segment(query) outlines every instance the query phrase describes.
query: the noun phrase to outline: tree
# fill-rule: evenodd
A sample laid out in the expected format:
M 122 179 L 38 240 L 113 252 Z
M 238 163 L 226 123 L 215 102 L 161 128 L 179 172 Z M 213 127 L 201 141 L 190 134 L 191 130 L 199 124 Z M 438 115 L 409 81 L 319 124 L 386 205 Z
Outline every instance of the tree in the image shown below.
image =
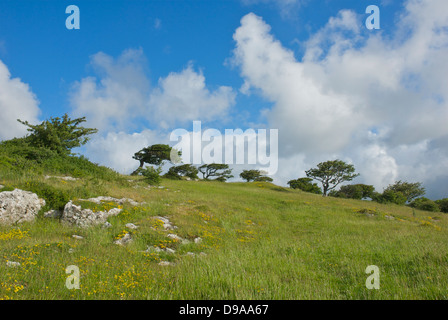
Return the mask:
M 414 199 L 418 197 L 423 196 L 426 192 L 424 187 L 422 187 L 422 183 L 418 182 L 414 183 L 402 182 L 401 180 L 396 182 L 392 185 L 390 185 L 383 191 L 388 191 L 399 192 L 404 196 L 405 196 L 407 202 L 409 203 Z
M 268 182 L 272 182 L 273 180 L 272 178 L 265 175 L 265 173 L 259 170 L 244 170 L 240 173 L 240 177 L 248 182 L 253 181 L 259 181 Z
M 316 183 L 312 183 L 313 179 L 312 178 L 302 177 L 304 178 L 299 178 L 295 180 L 291 180 L 286 183 L 293 189 L 299 189 L 305 192 L 308 192 L 318 194 L 322 194 L 322 192 L 320 188 Z
M 228 179 L 234 177 L 231 174 L 232 169 L 229 169 L 229 166 L 226 164 L 221 164 L 214 163 L 210 164 L 205 164 L 199 167 L 199 172 L 201 172 L 203 176 L 203 179 L 207 180 L 211 177 L 217 177 L 215 180 L 224 182 Z
M 435 202 L 439 207 L 441 212 L 446 213 L 448 213 L 448 198 L 443 198 L 445 199 L 437 200 Z
M 164 161 L 171 161 L 172 152 L 178 156 L 180 156 L 181 152 L 174 149 L 168 145 L 164 144 L 156 144 L 142 149 L 134 154 L 133 159 L 138 160 L 140 163 L 139 168 L 132 174 L 135 175 L 139 169 L 143 168 L 145 163 L 158 166 L 162 165 Z
M 323 196 L 327 196 L 327 192 L 335 188 L 336 186 L 345 181 L 351 181 L 360 174 L 355 174 L 355 169 L 353 165 L 345 163 L 344 161 L 338 160 L 333 160 L 320 163 L 317 166 L 317 168 L 313 168 L 305 172 L 308 178 L 309 177 L 322 182 Z
M 17 121 L 27 126 L 30 133 L 31 134 L 25 138 L 33 146 L 39 148 L 46 148 L 55 151 L 60 154 L 70 155 L 73 148 L 79 147 L 85 144 L 89 141 L 88 135 L 94 134 L 98 131 L 97 129 L 80 127 L 80 124 L 86 121 L 85 117 L 74 119 L 70 119 L 66 113 L 62 118 L 62 119 L 58 117 L 47 120 L 37 125 L 32 125 L 25 121 L 18 119 Z
M 410 207 L 421 210 L 434 212 L 438 212 L 440 211 L 440 207 L 433 201 L 427 198 L 423 197 L 413 200 L 409 205 Z
M 356 199 L 360 200 L 364 198 L 372 198 L 374 190 L 374 186 L 370 185 L 360 184 L 352 184 L 354 185 L 349 185 L 341 186 L 341 188 L 337 191 L 333 190 L 328 194 L 335 197 L 336 197 L 352 199 Z
M 372 196 L 372 200 L 383 204 L 392 203 L 400 205 L 404 205 L 406 202 L 406 198 L 401 192 L 397 192 L 392 190 L 384 190 L 382 194 L 377 192 L 373 192 Z
M 187 177 L 191 179 L 198 179 L 198 169 L 194 166 L 190 164 L 182 164 L 184 165 L 170 167 L 168 171 L 164 176 L 167 178 L 175 180 L 180 180 L 182 176 L 183 177 Z

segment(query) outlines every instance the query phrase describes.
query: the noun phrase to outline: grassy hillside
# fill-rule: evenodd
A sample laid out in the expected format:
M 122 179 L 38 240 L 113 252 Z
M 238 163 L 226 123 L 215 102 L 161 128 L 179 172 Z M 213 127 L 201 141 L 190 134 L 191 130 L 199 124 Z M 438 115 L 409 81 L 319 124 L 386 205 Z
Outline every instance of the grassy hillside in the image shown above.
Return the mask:
M 448 299 L 448 293 L 448 219 L 445 214 L 414 211 L 408 207 L 320 196 L 280 187 L 267 183 L 232 183 L 162 180 L 164 188 L 148 187 L 141 177 L 121 176 L 108 169 L 88 164 L 86 159 L 46 160 L 17 170 L 17 161 L 0 153 L 0 183 L 6 191 L 18 187 L 39 193 L 49 203 L 45 209 L 58 208 L 67 200 L 99 196 L 126 197 L 146 204 L 139 206 L 124 205 L 124 210 L 120 215 L 110 218 L 111 228 L 94 227 L 86 229 L 64 226 L 57 220 L 41 217 L 36 222 L 7 227 L 0 225 L 0 299 Z M 68 290 L 65 286 L 67 275 L 65 270 L 68 265 L 77 265 L 81 272 L 81 290 Z M 380 268 L 380 290 L 368 290 L 365 285 L 368 275 L 364 271 L 371 264 Z M 166 233 L 155 216 L 167 216 L 178 229 Z M 201 237 L 202 243 L 183 244 L 167 237 L 170 232 L 190 240 Z M 130 232 L 134 242 L 122 247 L 112 242 Z M 164 252 L 145 252 L 148 246 L 175 249 L 174 255 Z M 65 181 L 59 178 L 44 178 L 47 174 L 77 176 L 77 181 Z M 6 266 L 7 261 L 19 262 L 22 266 L 14 268 Z M 129 222 L 140 227 L 135 230 L 124 227 Z M 117 203 L 103 203 L 103 207 L 118 207 Z M 175 265 L 160 266 L 159 261 L 169 261 Z M 85 237 L 79 241 L 73 235 Z

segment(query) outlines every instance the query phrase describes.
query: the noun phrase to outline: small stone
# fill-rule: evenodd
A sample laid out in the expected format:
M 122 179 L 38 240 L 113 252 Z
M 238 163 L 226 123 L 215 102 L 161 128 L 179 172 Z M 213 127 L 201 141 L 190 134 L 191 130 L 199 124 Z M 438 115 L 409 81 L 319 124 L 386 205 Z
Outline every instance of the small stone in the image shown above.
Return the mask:
M 18 262 L 11 261 L 7 261 L 6 264 L 8 267 L 13 267 L 13 268 L 21 266 L 22 265 Z
M 149 246 L 145 252 L 149 253 L 150 252 L 154 252 L 158 253 L 162 251 L 159 247 Z
M 113 227 L 112 226 L 112 224 L 106 221 L 103 225 L 102 227 L 106 229 L 109 228 Z
M 154 216 L 153 219 L 160 220 L 165 223 L 169 224 L 170 222 L 168 218 L 159 216 Z
M 394 220 L 395 218 L 392 216 L 386 215 L 385 218 L 390 220 Z
M 115 244 L 123 246 L 133 241 L 130 234 L 128 232 L 127 234 L 123 236 L 124 237 L 115 241 L 114 240 L 114 245 Z
M 172 254 L 176 253 L 174 252 L 176 251 L 170 248 L 165 248 L 165 250 L 164 251 L 168 253 Z
M 137 227 L 136 225 L 132 223 L 129 223 L 125 225 L 126 228 L 133 229 L 133 230 L 138 229 L 138 225 Z
M 170 266 L 174 265 L 173 263 L 166 261 L 162 261 L 158 263 L 158 265 L 163 266 Z
M 73 238 L 79 240 L 85 239 L 84 238 L 84 237 L 76 235 L 72 235 Z
M 202 243 L 202 238 L 198 237 L 194 239 L 194 243 L 198 244 L 201 243 Z
M 167 237 L 173 239 L 181 241 L 183 239 L 177 235 L 173 234 L 168 234 Z
M 195 254 L 192 252 L 187 252 L 186 255 L 190 256 L 194 256 Z
M 207 256 L 207 254 L 203 252 L 200 252 L 200 255 L 203 256 Z
M 62 215 L 62 211 L 58 210 L 51 210 L 44 213 L 44 215 L 45 218 L 50 218 L 59 219 Z

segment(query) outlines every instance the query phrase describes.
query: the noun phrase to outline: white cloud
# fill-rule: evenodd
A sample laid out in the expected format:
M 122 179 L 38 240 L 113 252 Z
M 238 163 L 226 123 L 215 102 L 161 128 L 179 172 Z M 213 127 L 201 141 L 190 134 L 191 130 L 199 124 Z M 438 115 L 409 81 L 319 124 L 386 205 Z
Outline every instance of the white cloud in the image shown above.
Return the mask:
M 175 125 L 186 124 L 194 120 L 210 121 L 220 119 L 226 116 L 229 108 L 234 104 L 235 94 L 232 88 L 225 86 L 221 86 L 214 90 L 209 89 L 206 84 L 206 79 L 202 72 L 196 72 L 191 64 L 179 72 L 173 72 L 160 79 L 157 87 L 150 87 L 150 82 L 146 75 L 146 60 L 142 50 L 130 50 L 125 51 L 116 59 L 102 52 L 96 54 L 91 57 L 91 65 L 97 77 L 87 77 L 74 84 L 70 97 L 74 116 L 78 117 L 85 116 L 87 120 L 87 125 L 99 129 L 99 133 L 85 148 L 87 156 L 92 160 L 101 164 L 105 164 L 122 172 L 129 172 L 135 165 L 132 155 L 142 148 L 155 143 L 168 143 L 160 139 L 166 129 L 171 128 Z M 144 129 L 149 127 L 153 129 Z
M 11 78 L 11 75 L 6 65 L 0 60 L 0 135 L 0 140 L 6 140 L 23 136 L 27 133 L 25 126 L 16 121 L 17 119 L 26 120 L 33 124 L 39 123 L 38 118 L 40 112 L 39 103 L 35 95 L 31 90 L 28 84 L 24 83 L 18 78 Z
M 86 145 L 86 153 L 91 161 L 96 162 L 114 169 L 121 173 L 129 174 L 135 170 L 139 166 L 139 162 L 131 158 L 135 153 L 143 148 L 153 144 L 160 143 L 164 138 L 158 133 L 147 129 L 139 133 L 109 132 L 105 137 L 96 137 Z
M 294 165 L 293 159 L 300 159 L 300 169 L 306 165 L 315 166 L 317 162 L 337 157 L 352 160 L 365 183 L 374 184 L 379 190 L 396 179 L 421 181 L 429 183 L 448 169 L 448 156 L 440 142 L 448 133 L 448 85 L 446 57 L 448 53 L 448 3 L 442 0 L 426 1 L 406 1 L 404 12 L 397 22 L 397 30 L 391 35 L 384 36 L 382 32 L 369 32 L 363 29 L 364 21 L 352 11 L 342 10 L 307 41 L 305 54 L 301 60 L 271 35 L 269 26 L 258 16 L 250 13 L 241 19 L 241 26 L 233 33 L 236 44 L 234 52 L 234 62 L 240 69 L 244 82 L 243 92 L 259 92 L 274 105 L 266 114 L 271 127 L 279 129 L 281 150 L 280 175 L 284 166 Z M 293 178 L 304 176 L 304 171 Z
M 225 116 L 230 107 L 235 103 L 235 94 L 232 88 L 227 86 L 221 86 L 213 91 L 209 90 L 205 83 L 205 78 L 202 72 L 195 72 L 191 64 L 179 73 L 174 72 L 170 73 L 167 77 L 159 79 L 159 87 L 152 91 L 149 101 L 149 108 L 152 113 L 152 118 L 165 128 L 179 124 L 185 124 L 194 120 L 200 120 L 205 121 L 219 119 Z
M 71 100 L 74 116 L 86 116 L 88 124 L 102 131 L 107 132 L 110 130 L 121 130 L 135 128 L 134 120 L 143 114 L 145 110 L 149 86 L 149 82 L 144 72 L 146 62 L 141 49 L 139 50 L 126 50 L 118 59 L 114 59 L 108 55 L 101 52 L 96 54 L 91 57 L 91 66 L 101 78 L 88 77 L 83 79 L 75 84 L 71 96 Z

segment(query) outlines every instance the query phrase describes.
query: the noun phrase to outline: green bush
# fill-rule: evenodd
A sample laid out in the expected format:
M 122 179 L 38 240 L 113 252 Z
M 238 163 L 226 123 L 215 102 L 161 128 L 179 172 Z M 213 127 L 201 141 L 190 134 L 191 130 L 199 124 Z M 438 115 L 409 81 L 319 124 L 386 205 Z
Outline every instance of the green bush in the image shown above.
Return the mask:
M 401 192 L 397 192 L 390 190 L 385 190 L 382 194 L 380 193 L 374 192 L 372 195 L 372 200 L 383 204 L 392 203 L 400 205 L 404 205 L 406 203 L 407 199 Z
M 34 181 L 28 181 L 16 186 L 20 189 L 32 192 L 37 194 L 38 196 L 46 201 L 46 207 L 52 209 L 63 210 L 66 203 L 70 201 L 70 195 L 66 191 L 58 189 L 52 186 L 46 184 L 42 182 Z
M 313 179 L 311 178 L 303 177 L 305 178 L 301 178 L 294 180 L 289 180 L 287 184 L 293 189 L 299 189 L 303 191 L 318 194 L 322 194 L 321 188 L 315 183 L 312 183 Z
M 336 197 L 352 199 L 356 199 L 360 200 L 364 198 L 372 198 L 373 193 L 375 188 L 371 185 L 359 184 L 355 184 L 353 185 L 349 185 L 341 186 L 341 188 L 337 191 L 332 190 L 329 195 L 332 196 Z
M 146 178 L 145 180 L 151 185 L 159 185 L 161 181 L 160 173 L 162 172 L 162 168 L 160 167 L 155 168 L 151 166 L 146 166 L 146 168 L 145 169 L 141 169 L 140 168 L 139 173 Z
M 437 200 L 435 202 L 439 207 L 441 212 L 446 213 L 448 213 L 448 198 L 443 198 L 445 199 Z
M 427 198 L 423 197 L 413 200 L 409 205 L 411 207 L 421 210 L 435 212 L 439 212 L 440 210 L 439 206 L 433 201 Z

